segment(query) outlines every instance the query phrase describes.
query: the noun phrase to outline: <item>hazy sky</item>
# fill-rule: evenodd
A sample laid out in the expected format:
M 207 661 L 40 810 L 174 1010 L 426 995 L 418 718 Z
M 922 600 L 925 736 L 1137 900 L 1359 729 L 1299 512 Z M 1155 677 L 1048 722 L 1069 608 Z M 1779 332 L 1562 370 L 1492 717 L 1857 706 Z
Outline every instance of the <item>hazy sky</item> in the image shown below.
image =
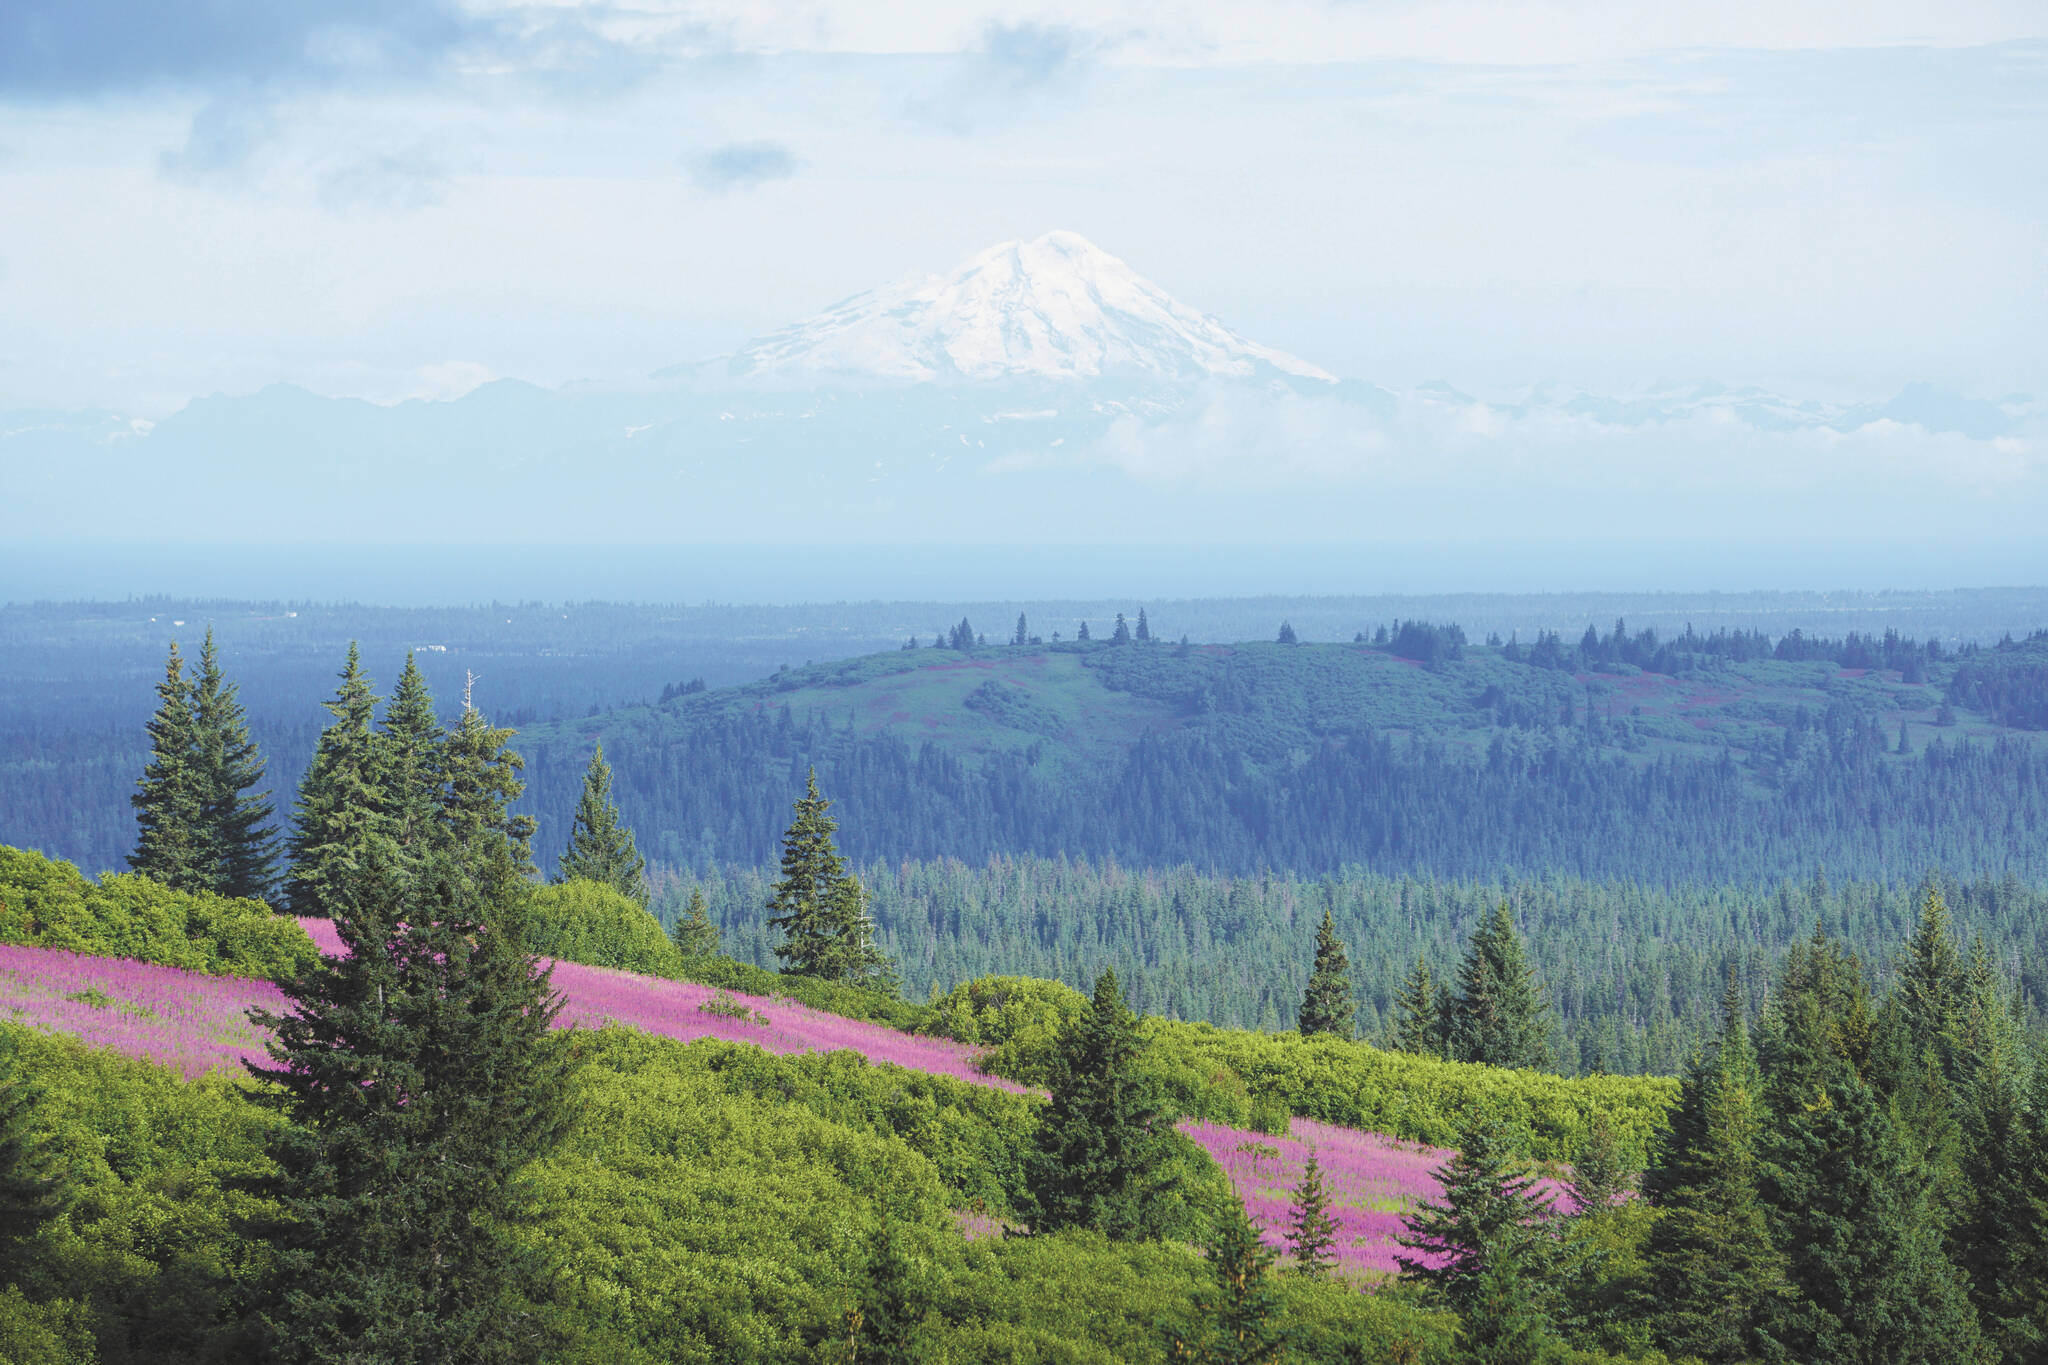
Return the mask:
M 158 417 L 196 393 L 248 391 L 278 379 L 379 400 L 460 392 L 484 378 L 612 379 L 715 353 L 884 279 L 945 267 L 995 241 L 1071 227 L 1235 329 L 1342 374 L 1399 386 L 1439 377 L 1483 394 L 1548 379 L 1600 389 L 1705 377 L 1842 400 L 1881 397 L 1923 378 L 1983 398 L 2048 386 L 2048 6 L 2036 1 L 1765 0 L 1681 6 L 1626 0 L 1157 2 L 459 5 L 443 0 L 15 0 L 0 7 L 0 408 L 99 406 Z

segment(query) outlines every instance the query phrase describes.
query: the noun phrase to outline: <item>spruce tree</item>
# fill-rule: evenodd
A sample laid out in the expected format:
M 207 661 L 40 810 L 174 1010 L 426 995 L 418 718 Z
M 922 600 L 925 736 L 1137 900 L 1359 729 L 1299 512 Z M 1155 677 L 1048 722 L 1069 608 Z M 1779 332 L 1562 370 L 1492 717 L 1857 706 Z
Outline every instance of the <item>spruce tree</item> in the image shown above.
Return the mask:
M 1062 1031 L 1053 1060 L 1049 1099 L 1025 1158 L 1025 1179 L 1033 1232 L 1051 1232 L 1073 1227 L 1091 1228 L 1114 1240 L 1148 1239 L 1164 1234 L 1171 1181 L 1164 1169 L 1171 1150 L 1171 1123 L 1156 1081 L 1138 1065 L 1144 1047 L 1113 970 L 1105 969 L 1098 978 L 1089 1009 Z
M 1553 1339 L 1549 1322 L 1555 1302 L 1556 1241 L 1549 1196 L 1538 1191 L 1536 1175 L 1528 1171 L 1497 1120 L 1476 1117 L 1463 1128 L 1458 1152 L 1437 1173 L 1442 1199 L 1421 1204 L 1399 1244 L 1418 1255 L 1398 1255 L 1402 1277 L 1419 1283 L 1429 1300 L 1459 1315 L 1459 1359 L 1501 1365 L 1539 1359 Z
M 1300 1179 L 1294 1188 L 1289 1209 L 1288 1233 L 1294 1272 L 1320 1279 L 1334 1266 L 1337 1222 L 1331 1211 L 1331 1195 L 1315 1149 L 1311 1147 Z
M 1741 999 L 1731 974 L 1720 1031 L 1712 1052 L 1696 1052 L 1682 1080 L 1679 1100 L 1644 1181 L 1645 1191 L 1660 1210 L 1645 1250 L 1647 1274 L 1641 1309 L 1660 1344 L 1673 1353 L 1718 1363 L 1751 1360 L 1768 1354 L 1769 1330 L 1783 1292 L 1783 1259 L 1771 1236 L 1760 1194 L 1758 1075 Z
M 892 996 L 899 995 L 902 983 L 895 963 L 876 942 L 876 927 L 868 909 L 868 896 L 859 878 L 849 873 L 840 879 L 830 895 L 831 935 L 820 973 L 829 978 Z
M 814 768 L 808 774 L 805 795 L 795 803 L 795 818 L 784 835 L 780 877 L 771 890 L 768 925 L 783 932 L 785 941 L 775 950 L 789 972 L 848 982 L 893 994 L 898 987 L 893 964 L 874 942 L 874 927 L 866 908 L 866 896 L 857 879 L 849 875 L 832 839 L 838 824 L 826 813 L 831 803 L 820 795 Z
M 339 873 L 357 884 L 331 901 L 347 956 L 320 959 L 281 985 L 291 1010 L 251 1016 L 271 1033 L 270 1065 L 250 1064 L 267 1086 L 257 1094 L 286 1120 L 267 1137 L 275 1173 L 254 1182 L 277 1210 L 250 1228 L 270 1244 L 273 1276 L 257 1306 L 255 1327 L 269 1359 L 414 1362 L 538 1359 L 547 1342 L 532 1302 L 547 1291 L 547 1266 L 520 1227 L 531 1205 L 521 1172 L 557 1144 L 569 1125 L 567 1034 L 549 1033 L 561 1004 L 530 948 L 516 854 L 448 843 L 419 863 L 404 858 L 381 829 Z
M 1898 1130 L 1882 1099 L 1866 1079 L 1874 1030 L 1860 965 L 1819 933 L 1789 954 L 1772 1007 L 1763 1060 L 1766 1103 L 1761 1190 L 1785 1264 L 1790 1292 L 1777 1310 L 1774 1334 L 1792 1358 L 1817 1361 L 1948 1360 L 1973 1363 L 1990 1359 L 1962 1276 L 1946 1253 L 1941 1215 L 1933 1204 L 1927 1171 Z
M 508 746 L 514 730 L 492 726 L 473 702 L 473 676 L 465 684 L 462 717 L 443 745 L 444 781 L 440 826 L 445 844 L 454 849 L 457 863 L 468 867 L 486 863 L 506 876 L 529 878 L 535 876 L 530 844 L 537 824 L 533 816 L 509 814 L 509 807 L 523 793 L 523 757 Z
M 224 677 L 210 626 L 206 632 L 192 689 L 193 758 L 198 811 L 198 870 L 203 889 L 227 896 L 266 899 L 276 882 L 274 835 L 269 825 L 274 809 L 264 794 L 250 794 L 264 776 L 265 764 L 249 733 L 245 708 L 240 704 L 237 687 Z
M 1111 640 L 1111 644 L 1126 645 L 1132 643 L 1132 635 L 1130 627 L 1123 613 L 1119 611 L 1116 615 Z
M 1020 612 L 1011 643 L 1017 646 L 1023 646 L 1028 644 L 1029 640 L 1026 617 L 1024 613 Z
M 1348 978 L 1349 962 L 1345 947 L 1336 933 L 1331 912 L 1326 908 L 1317 935 L 1313 966 L 1300 1009 L 1298 1027 L 1304 1037 L 1327 1034 L 1348 1040 L 1352 1034 L 1355 1007 Z
M 1565 1189 L 1571 1195 L 1575 1213 L 1587 1213 L 1610 1209 L 1632 1189 L 1634 1173 L 1624 1160 L 1610 1116 L 1604 1112 L 1595 1114 L 1589 1124 L 1587 1137 L 1580 1145 L 1574 1157 L 1571 1172 L 1564 1182 Z
M 1954 1049 L 1965 1012 L 1968 983 L 1961 955 L 1954 940 L 1949 913 L 1939 888 L 1930 884 L 1924 892 L 1920 919 L 1900 961 L 1898 991 L 1913 1057 L 1932 1050 L 1942 1061 L 1945 1073 L 1954 1076 Z
M 861 1292 L 857 1303 L 846 1312 L 840 1350 L 833 1354 L 847 1365 L 915 1365 L 926 1358 L 919 1346 L 920 1331 L 931 1313 L 931 1298 L 921 1269 L 896 1223 L 885 1213 L 872 1239 Z
M 1286 645 L 1293 645 L 1298 643 L 1298 638 L 1294 629 L 1289 622 L 1283 621 L 1278 633 L 1277 642 Z
M 556 882 L 581 879 L 604 883 L 644 905 L 648 897 L 643 858 L 638 854 L 632 831 L 620 822 L 618 808 L 611 798 L 612 775 L 600 744 L 594 748 L 573 819 L 568 846 L 560 857 Z
M 335 699 L 324 704 L 334 719 L 321 736 L 298 793 L 285 895 L 292 915 L 340 918 L 347 910 L 347 898 L 363 885 L 358 873 L 372 843 L 387 834 L 389 823 L 381 805 L 381 752 L 370 726 L 378 700 L 361 669 L 358 650 L 351 642 Z
M 158 684 L 159 707 L 147 727 L 152 752 L 131 802 L 137 813 L 139 829 L 137 848 L 127 859 L 133 871 L 183 891 L 201 888 L 204 846 L 199 827 L 201 796 L 197 766 L 195 727 L 190 687 L 183 675 L 183 661 L 175 640 L 170 645 L 164 680 Z
M 1403 983 L 1395 999 L 1395 1018 L 1392 1042 L 1401 1051 L 1426 1056 L 1443 1056 L 1446 1047 L 1444 1003 L 1435 982 L 1426 956 L 1418 956 L 1415 966 Z
M 688 959 L 699 959 L 716 955 L 721 947 L 718 927 L 711 919 L 708 912 L 708 903 L 702 888 L 693 888 L 688 902 L 677 918 L 672 930 L 672 938 L 682 956 Z
M 1986 1336 L 2004 1361 L 2048 1361 L 2048 1108 L 2048 1092 L 2029 1100 L 2024 1063 L 2011 1049 L 1999 1048 L 1979 1068 L 1968 1098 L 1963 1171 L 1967 1206 L 1953 1238 L 1957 1262 L 1968 1278 L 1971 1297 Z
M 20 1063 L 18 1033 L 13 1025 L 0 1024 L 0 1285 L 14 1283 L 23 1267 L 24 1243 L 59 1213 L 61 1205 L 59 1181 L 48 1151 L 35 1129 L 35 1110 L 40 1096 Z
M 1138 616 L 1135 632 L 1135 639 L 1141 643 L 1150 643 L 1153 638 L 1145 608 L 1141 607 Z
M 770 892 L 768 927 L 782 931 L 785 941 L 775 949 L 785 971 L 805 975 L 821 975 L 828 967 L 832 950 L 836 944 L 834 895 L 845 874 L 845 863 L 837 853 L 833 838 L 838 823 L 826 813 L 831 803 L 820 795 L 814 767 L 808 774 L 805 794 L 795 802 L 795 817 L 784 834 L 779 877 Z
M 1076 636 L 1076 640 L 1080 642 L 1089 642 L 1091 638 L 1090 635 L 1087 622 L 1083 620 L 1079 624 Z
M 440 838 L 440 815 L 444 791 L 446 731 L 438 719 L 429 687 L 410 650 L 381 725 L 380 806 L 401 856 L 415 862 L 424 858 Z
M 1447 1041 L 1449 1054 L 1455 1059 L 1499 1067 L 1541 1069 L 1549 1064 L 1548 1007 L 1515 927 L 1510 906 L 1505 900 L 1475 929 L 1459 973 Z
M 1271 1271 L 1276 1255 L 1263 1241 L 1241 1205 L 1234 1200 L 1217 1214 L 1205 1251 L 1211 1281 L 1194 1299 L 1200 1326 L 1192 1341 L 1177 1335 L 1168 1338 L 1168 1360 L 1193 1365 L 1275 1365 L 1282 1359 L 1283 1337 L 1279 1317 L 1279 1293 Z

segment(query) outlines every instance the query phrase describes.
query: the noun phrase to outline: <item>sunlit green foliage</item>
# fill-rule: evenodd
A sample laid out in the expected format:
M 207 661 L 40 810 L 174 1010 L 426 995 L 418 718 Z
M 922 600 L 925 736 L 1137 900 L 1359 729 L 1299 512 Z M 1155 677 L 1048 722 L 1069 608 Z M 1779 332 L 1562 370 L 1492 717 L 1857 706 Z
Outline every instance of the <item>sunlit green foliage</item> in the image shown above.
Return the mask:
M 675 979 L 681 974 L 682 955 L 660 924 L 638 901 L 605 882 L 574 879 L 533 887 L 529 893 L 533 948 L 542 955 L 579 963 Z
M 27 851 L 0 846 L 0 942 L 55 948 L 173 966 L 218 975 L 276 977 L 317 955 L 311 940 L 293 919 L 275 914 L 261 901 L 232 899 L 204 892 L 179 892 L 141 874 L 108 874 L 95 885 L 70 865 Z

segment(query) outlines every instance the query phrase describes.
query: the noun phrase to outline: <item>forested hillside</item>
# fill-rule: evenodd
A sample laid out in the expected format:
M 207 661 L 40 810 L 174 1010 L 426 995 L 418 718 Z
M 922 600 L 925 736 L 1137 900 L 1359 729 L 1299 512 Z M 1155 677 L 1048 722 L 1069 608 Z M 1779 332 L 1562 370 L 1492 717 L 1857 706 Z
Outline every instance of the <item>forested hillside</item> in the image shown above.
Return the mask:
M 1866 794 L 1887 809 L 1919 798 L 1956 807 L 1938 826 L 2001 821 L 2026 805 L 2017 764 L 1987 747 L 2001 736 L 2039 734 L 2039 645 L 1994 647 L 2002 631 L 2048 613 L 2038 593 L 1260 599 L 1153 604 L 1148 652 L 1112 645 L 1120 610 L 1133 634 L 1146 609 L 1103 602 L 976 604 L 971 651 L 896 650 L 959 631 L 961 608 L 920 602 L 768 607 L 525 604 L 425 609 L 158 600 L 0 607 L 0 837 L 99 869 L 120 866 L 135 832 L 128 807 L 166 644 L 214 628 L 281 810 L 306 769 L 335 669 L 354 638 L 372 678 L 388 687 L 410 649 L 450 721 L 467 677 L 494 718 L 523 730 L 545 850 L 564 826 L 579 749 L 608 732 L 652 855 L 667 863 L 758 862 L 773 834 L 777 786 L 815 757 L 860 819 L 860 856 L 955 856 L 1058 851 L 1229 868 L 1374 866 L 1476 872 L 1494 864 L 1676 877 L 1812 868 L 1907 876 L 1932 857 L 1960 871 L 1995 870 L 1967 830 L 1915 824 L 1902 847 L 1887 817 L 1845 801 L 1860 751 L 1897 750 L 1901 721 L 1915 756 L 1968 739 L 1980 752 L 1912 776 L 1887 770 Z M 1782 790 L 1799 814 L 1785 830 L 1753 831 L 1722 810 Z M 1420 606 L 1462 612 L 1463 632 L 1382 613 Z M 1302 645 L 1179 646 L 1180 639 L 1272 639 L 1284 621 Z M 1681 845 L 1698 818 L 1722 823 L 1712 857 Z M 1630 607 L 1633 628 L 1565 626 L 1618 604 Z M 1894 621 L 1926 632 L 1829 632 L 1833 622 Z M 1734 783 L 1686 762 L 1726 755 L 1743 765 Z M 1633 818 L 1642 801 L 1678 812 L 1662 826 Z M 1389 627 L 1385 646 L 1338 643 Z M 1482 801 L 1494 812 L 1466 833 L 1467 811 Z M 1820 837 L 1843 840 L 1841 852 L 1811 853 Z M 1023 612 L 1026 645 L 1007 645 Z M 1910 767 L 1887 751 L 1878 769 Z
M 1996 724 L 1944 695 L 1951 676 L 2030 645 L 1955 656 L 1896 638 L 1762 641 L 1731 635 L 1646 641 L 1623 626 L 1569 646 L 1553 638 L 1473 646 L 1459 630 L 1406 624 L 1357 643 L 1202 646 L 1103 640 L 896 651 L 524 732 L 534 810 L 558 829 L 592 744 L 603 741 L 650 856 L 669 865 L 761 864 L 770 854 L 784 792 L 813 764 L 847 811 L 850 852 L 864 860 L 1029 853 L 1246 872 L 1268 867 L 1485 877 L 1505 869 L 1662 883 L 1802 879 L 1824 864 L 1840 875 L 1899 880 L 1938 866 L 1963 875 L 2048 874 L 2048 754 L 2040 732 Z
M 1537 973 L 1555 1005 L 1547 1040 L 1558 1070 L 1675 1074 L 1695 1041 L 1713 1031 L 1730 971 L 1760 1007 L 1773 962 L 1819 923 L 1863 956 L 1875 982 L 1894 979 L 1894 955 L 1918 915 L 1922 886 L 1830 881 L 1825 874 L 1773 888 L 1587 881 L 1558 874 L 1474 878 L 1388 877 L 1355 868 L 1320 878 L 1288 874 L 1212 875 L 1190 867 L 1148 870 L 1064 859 L 1005 858 L 974 866 L 953 859 L 870 863 L 859 872 L 883 947 L 900 963 L 907 997 L 917 1000 L 990 972 L 1052 978 L 1082 990 L 1108 962 L 1145 1012 L 1239 1028 L 1293 1029 L 1311 963 L 1304 947 L 1325 910 L 1352 951 L 1350 983 L 1360 1035 L 1384 1041 L 1396 1024 L 1398 995 L 1420 956 L 1443 978 L 1456 965 L 1466 935 L 1505 898 L 1513 905 Z M 1942 884 L 1961 936 L 1983 939 L 1992 964 L 2016 981 L 2037 1013 L 2048 1000 L 2048 891 L 2007 876 L 1998 880 Z M 726 868 L 707 875 L 664 873 L 657 882 L 654 908 L 672 924 L 695 890 L 703 889 L 727 952 L 772 967 L 777 936 L 762 924 L 772 871 Z

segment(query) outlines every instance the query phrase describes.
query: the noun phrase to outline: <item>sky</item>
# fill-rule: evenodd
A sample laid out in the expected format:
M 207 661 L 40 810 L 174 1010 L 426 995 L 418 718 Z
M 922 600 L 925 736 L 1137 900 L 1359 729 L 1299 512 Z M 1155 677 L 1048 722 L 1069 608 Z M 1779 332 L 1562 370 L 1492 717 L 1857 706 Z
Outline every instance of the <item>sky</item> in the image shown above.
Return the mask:
M 2032 1 L 1775 0 L 1680 6 L 1625 0 L 1260 0 L 1065 0 L 1061 3 L 456 3 L 450 0 L 14 0 L 0 9 L 0 409 L 93 408 L 163 418 L 197 395 L 247 393 L 278 380 L 379 402 L 457 395 L 495 376 L 553 385 L 618 379 L 714 354 L 882 281 L 945 268 L 993 242 L 1072 228 L 1242 334 L 1344 375 L 1402 388 L 1441 378 L 1482 396 L 1553 381 L 1606 391 L 1705 378 L 1847 403 L 1880 400 L 1920 380 L 1983 399 L 2048 390 L 2048 6 Z

